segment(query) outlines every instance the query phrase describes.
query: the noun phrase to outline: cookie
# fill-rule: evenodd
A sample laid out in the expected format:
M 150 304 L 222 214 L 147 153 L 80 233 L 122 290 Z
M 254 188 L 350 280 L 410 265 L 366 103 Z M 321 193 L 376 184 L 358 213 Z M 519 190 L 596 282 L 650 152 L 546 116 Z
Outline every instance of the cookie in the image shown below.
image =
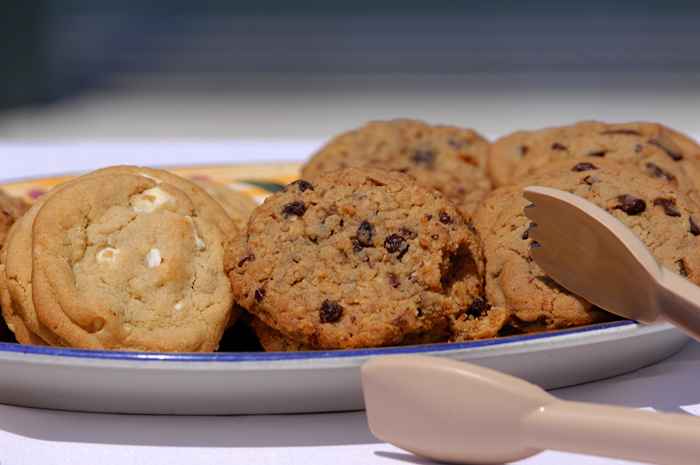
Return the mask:
M 3 311 L 22 323 L 13 328 L 20 342 L 100 349 L 183 351 L 210 351 L 215 349 L 225 326 L 236 314 L 231 312 L 232 298 L 226 273 L 224 253 L 231 233 L 235 228 L 223 210 L 209 195 L 188 181 L 165 172 L 129 167 L 120 167 L 100 171 L 58 187 L 45 196 L 13 229 L 3 262 L 10 286 L 3 290 Z M 170 183 L 166 179 L 184 187 L 187 193 Z
M 224 185 L 208 180 L 196 180 L 195 182 L 207 192 L 213 198 L 218 201 L 239 229 L 243 230 L 252 212 L 258 205 L 251 197 L 247 195 L 229 188 Z
M 455 339 L 463 339 L 562 328 L 592 323 L 610 318 L 607 314 L 579 297 L 570 293 L 544 274 L 530 256 L 529 222 L 522 210 L 528 203 L 521 194 L 528 183 L 561 189 L 583 197 L 611 213 L 636 233 L 662 265 L 683 275 L 696 284 L 700 284 L 700 215 L 694 202 L 690 201 L 667 180 L 652 177 L 626 164 L 600 159 L 583 162 L 576 160 L 558 162 L 526 184 L 504 187 L 494 191 L 475 215 L 474 223 L 484 255 L 482 272 L 485 278 L 485 300 L 464 315 L 462 334 L 456 334 Z
M 337 136 L 320 149 L 303 168 L 302 177 L 306 179 L 319 178 L 324 172 L 350 167 L 365 167 L 399 171 L 411 176 L 424 186 L 438 190 L 455 203 L 464 215 L 471 214 L 491 188 L 491 183 L 487 175 L 486 161 L 489 149 L 489 142 L 473 130 L 449 126 L 432 126 L 420 121 L 404 119 L 371 122 L 363 127 Z
M 290 352 L 309 351 L 313 349 L 284 336 L 284 335 L 264 323 L 259 319 L 254 317 L 251 321 L 250 325 L 263 348 L 267 352 Z
M 5 242 L 10 229 L 15 222 L 24 215 L 29 208 L 29 205 L 23 200 L 19 198 L 11 196 L 0 189 L 0 246 L 2 246 Z
M 246 231 L 234 247 L 235 264 L 230 276 L 236 300 L 264 323 L 291 340 L 313 349 L 326 349 L 396 345 L 414 338 L 444 338 L 448 336 L 450 318 L 481 293 L 481 281 L 476 272 L 479 253 L 474 236 L 455 207 L 438 192 L 418 186 L 411 177 L 398 173 L 373 169 L 351 168 L 325 174 L 314 182 L 299 180 L 269 198 L 253 212 Z
M 593 162 L 600 159 L 622 161 L 633 165 L 655 177 L 670 180 L 684 193 L 700 204 L 700 169 L 699 165 L 700 147 L 688 137 L 659 124 L 641 122 L 610 124 L 594 121 L 584 121 L 573 125 L 530 131 L 518 131 L 499 139 L 492 145 L 489 160 L 489 172 L 496 187 L 519 182 L 559 161 L 574 159 Z

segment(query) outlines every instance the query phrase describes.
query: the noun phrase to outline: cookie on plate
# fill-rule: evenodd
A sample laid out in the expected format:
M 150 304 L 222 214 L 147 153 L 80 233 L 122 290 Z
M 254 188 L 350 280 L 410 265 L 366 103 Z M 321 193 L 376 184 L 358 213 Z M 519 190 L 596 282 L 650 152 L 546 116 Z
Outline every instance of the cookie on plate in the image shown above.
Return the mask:
M 426 337 L 447 339 L 450 319 L 481 293 L 481 280 L 476 272 L 479 253 L 473 234 L 455 207 L 438 192 L 419 187 L 410 176 L 382 170 L 351 168 L 327 173 L 313 182 L 299 180 L 267 199 L 252 215 L 246 231 L 234 247 L 235 265 L 230 274 L 235 297 L 241 305 L 277 332 L 303 346 L 316 349 L 329 349 L 394 345 Z
M 477 334 L 481 337 L 563 328 L 602 321 L 610 317 L 581 298 L 570 293 L 544 274 L 530 256 L 529 221 L 522 211 L 528 203 L 521 193 L 528 183 L 561 189 L 580 196 L 605 209 L 624 223 L 639 236 L 662 265 L 683 275 L 696 284 L 700 284 L 700 214 L 694 202 L 690 201 L 668 181 L 652 177 L 625 164 L 602 159 L 587 161 L 572 160 L 556 163 L 526 184 L 504 187 L 494 191 L 475 215 L 474 222 L 484 255 L 485 300 L 465 314 L 462 320 L 462 332 L 456 339 L 472 339 Z
M 499 139 L 492 145 L 489 160 L 489 171 L 495 186 L 502 186 L 523 181 L 528 177 L 548 168 L 551 164 L 564 160 L 578 159 L 591 162 L 601 159 L 621 161 L 632 164 L 653 176 L 672 181 L 683 192 L 700 203 L 700 146 L 689 138 L 660 124 L 641 122 L 611 124 L 594 121 L 584 121 L 572 125 L 531 131 L 517 131 Z
M 216 200 L 220 203 L 239 229 L 243 230 L 252 212 L 258 205 L 251 197 L 241 192 L 236 191 L 222 184 L 207 180 L 196 180 L 195 182 Z
M 420 121 L 405 119 L 387 121 L 374 121 L 358 129 L 338 135 L 317 152 L 303 168 L 302 177 L 306 179 L 318 178 L 322 173 L 348 167 L 365 167 L 399 171 L 408 174 L 427 187 L 437 189 L 456 204 L 463 214 L 471 214 L 492 186 L 487 174 L 486 162 L 490 143 L 473 130 L 449 126 L 432 126 Z
M 229 319 L 236 316 L 232 310 L 232 297 L 225 269 L 225 251 L 235 227 L 223 210 L 208 194 L 188 181 L 166 172 L 130 167 L 120 167 L 99 171 L 58 187 L 42 198 L 14 228 L 2 258 L 8 285 L 3 288 L 3 313 L 21 342 L 99 349 L 179 351 L 214 351 Z
M 29 208 L 29 205 L 24 200 L 10 195 L 1 190 L 0 191 L 0 247 L 4 244 L 10 229 L 14 223 L 24 215 Z

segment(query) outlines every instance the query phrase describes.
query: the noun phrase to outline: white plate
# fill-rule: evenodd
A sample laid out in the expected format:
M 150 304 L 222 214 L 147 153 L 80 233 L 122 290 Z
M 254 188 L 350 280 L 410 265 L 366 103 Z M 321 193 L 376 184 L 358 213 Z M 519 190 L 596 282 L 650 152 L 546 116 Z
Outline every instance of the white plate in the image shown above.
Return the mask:
M 620 321 L 563 331 L 463 343 L 447 343 L 420 346 L 325 352 L 272 353 L 157 354 L 151 353 L 107 352 L 0 344 L 0 402 L 15 405 L 80 411 L 155 414 L 189 414 L 212 415 L 315 412 L 363 409 L 359 368 L 368 358 L 400 354 L 417 354 L 444 357 L 473 362 L 519 376 L 547 388 L 563 387 L 622 374 L 656 362 L 677 352 L 687 341 L 686 336 L 667 325 L 640 326 L 630 321 Z

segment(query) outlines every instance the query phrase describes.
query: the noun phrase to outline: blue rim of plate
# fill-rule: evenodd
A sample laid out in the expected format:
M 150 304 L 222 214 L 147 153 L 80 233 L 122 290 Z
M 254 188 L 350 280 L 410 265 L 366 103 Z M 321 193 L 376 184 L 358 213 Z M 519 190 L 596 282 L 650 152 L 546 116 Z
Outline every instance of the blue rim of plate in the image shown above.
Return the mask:
M 130 361 L 199 362 L 261 362 L 299 360 L 307 360 L 360 357 L 381 355 L 418 354 L 507 345 L 512 343 L 554 338 L 633 325 L 638 324 L 630 319 L 591 325 L 583 327 L 548 332 L 456 343 L 442 343 L 408 346 L 371 348 L 367 349 L 300 352 L 230 352 L 204 353 L 164 353 L 105 351 L 22 345 L 14 343 L 0 343 L 0 354 L 7 353 L 62 357 L 82 359 Z

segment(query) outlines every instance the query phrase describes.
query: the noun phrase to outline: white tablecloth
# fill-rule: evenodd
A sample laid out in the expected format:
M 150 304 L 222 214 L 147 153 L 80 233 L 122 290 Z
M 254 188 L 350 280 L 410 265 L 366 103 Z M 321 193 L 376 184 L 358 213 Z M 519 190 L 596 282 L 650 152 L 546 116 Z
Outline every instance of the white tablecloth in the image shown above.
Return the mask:
M 158 465 L 235 464 L 259 465 L 296 464 L 342 465 L 347 464 L 382 465 L 426 464 L 430 463 L 376 440 L 369 432 L 363 412 L 308 415 L 225 417 L 164 417 L 91 414 L 49 411 L 0 405 L 0 465 L 71 464 L 81 465 L 138 464 Z M 5 179 L 90 169 L 117 163 L 164 164 L 290 160 L 304 158 L 320 141 L 286 143 L 221 141 L 208 143 L 88 144 L 37 145 L 33 144 L 0 144 L 0 151 L 4 166 L 0 176 Z M 554 391 L 554 395 L 571 400 L 597 402 L 700 415 L 700 343 L 690 343 L 683 351 L 666 361 L 630 374 L 603 381 Z M 631 463 L 600 458 L 554 452 L 545 452 L 537 456 L 517 463 L 531 465 L 582 465 Z

